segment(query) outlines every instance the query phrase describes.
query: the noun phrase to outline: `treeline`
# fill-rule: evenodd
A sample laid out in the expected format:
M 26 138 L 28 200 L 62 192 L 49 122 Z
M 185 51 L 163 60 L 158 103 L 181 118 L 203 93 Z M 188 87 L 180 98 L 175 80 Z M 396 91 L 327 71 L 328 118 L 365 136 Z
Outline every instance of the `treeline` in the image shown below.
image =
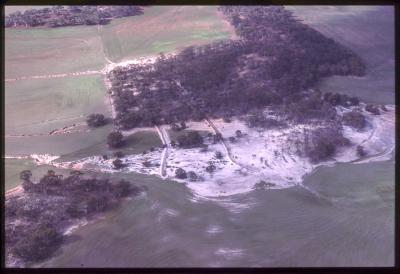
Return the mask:
M 37 182 L 31 182 L 32 173 L 28 170 L 24 170 L 20 174 L 24 191 L 20 197 L 12 197 L 5 202 L 5 241 L 7 255 L 18 259 L 25 263 L 37 262 L 47 258 L 58 249 L 67 236 L 62 234 L 66 227 L 72 224 L 74 220 L 90 217 L 94 214 L 108 210 L 118 205 L 122 198 L 140 193 L 144 188 L 138 187 L 125 180 L 111 181 L 106 179 L 85 175 L 78 171 L 74 171 L 68 176 L 64 177 L 51 170 Z
M 206 45 L 186 48 L 177 55 L 169 58 L 161 55 L 154 65 L 133 65 L 123 68 L 116 68 L 109 75 L 112 85 L 111 91 L 113 95 L 117 112 L 116 123 L 122 129 L 159 124 L 171 124 L 191 120 L 199 121 L 205 117 L 226 118 L 236 115 L 242 115 L 269 105 L 271 109 L 290 110 L 287 119 L 301 120 L 314 119 L 335 119 L 334 106 L 342 102 L 335 102 L 337 96 L 329 97 L 315 96 L 303 91 L 314 85 L 316 81 L 322 77 L 336 74 L 345 75 L 364 75 L 365 66 L 359 57 L 349 50 L 293 18 L 292 13 L 281 7 L 228 6 L 221 9 L 234 26 L 241 40 L 220 41 Z M 352 105 L 358 104 L 358 98 L 344 98 L 345 104 Z
M 107 24 L 114 18 L 132 16 L 144 14 L 142 8 L 138 6 L 81 6 L 77 5 L 75 6 L 70 6 L 66 7 L 62 6 L 57 6 L 48 8 L 27 10 L 23 13 L 19 11 L 12 13 L 5 17 L 5 27 L 36 27 L 40 26 L 53 27 L 58 27 L 80 25 L 102 25 Z

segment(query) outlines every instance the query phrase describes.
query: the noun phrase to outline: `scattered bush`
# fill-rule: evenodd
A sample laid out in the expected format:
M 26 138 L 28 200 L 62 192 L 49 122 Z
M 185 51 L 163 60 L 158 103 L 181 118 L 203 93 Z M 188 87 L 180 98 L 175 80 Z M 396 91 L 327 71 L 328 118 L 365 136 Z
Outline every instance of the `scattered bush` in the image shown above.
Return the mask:
M 210 173 L 213 173 L 216 169 L 215 165 L 211 164 L 210 164 L 206 167 L 206 171 Z
M 365 151 L 363 146 L 359 145 L 356 150 L 357 151 L 357 155 L 360 157 L 365 157 L 367 155 L 366 151 Z
M 380 115 L 380 111 L 379 111 L 378 107 L 377 107 L 372 104 L 368 104 L 365 106 L 365 110 L 375 115 Z
M 126 164 L 123 164 L 122 160 L 118 159 L 116 159 L 111 163 L 113 163 L 114 169 L 120 169 L 126 166 L 124 165 Z
M 107 121 L 104 116 L 105 115 L 99 114 L 91 114 L 87 117 L 86 121 L 87 125 L 91 127 L 99 127 L 104 125 L 108 122 Z
M 198 178 L 197 174 L 193 171 L 190 171 L 187 173 L 189 180 L 193 182 L 198 180 Z
M 215 153 L 215 157 L 218 159 L 222 159 L 223 158 L 223 154 L 219 151 L 216 151 Z
M 186 171 L 185 170 L 181 168 L 177 168 L 175 172 L 175 177 L 179 179 L 186 179 L 187 177 Z

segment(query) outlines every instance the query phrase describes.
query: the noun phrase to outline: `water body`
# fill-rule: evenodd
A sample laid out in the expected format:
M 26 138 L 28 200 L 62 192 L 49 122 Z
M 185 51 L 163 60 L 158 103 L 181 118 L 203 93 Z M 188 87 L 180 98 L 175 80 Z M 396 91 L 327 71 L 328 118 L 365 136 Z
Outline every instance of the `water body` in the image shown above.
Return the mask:
M 138 174 L 118 174 L 136 183 L 147 185 L 150 189 L 145 195 L 124 202 L 120 208 L 107 214 L 103 219 L 80 228 L 73 233 L 73 240 L 67 244 L 51 259 L 36 266 L 41 267 L 226 267 L 231 267 L 358 266 L 394 266 L 394 159 L 388 161 L 359 164 L 344 163 L 329 167 L 321 167 L 304 179 L 303 185 L 279 190 L 257 190 L 247 193 L 213 200 L 197 198 L 182 184 Z M 320 88 L 324 91 L 331 90 L 354 94 L 370 102 L 394 104 L 393 65 L 390 61 L 394 26 L 394 16 L 390 7 L 367 8 L 325 7 L 322 16 L 313 19 L 312 24 L 323 32 L 348 41 L 357 30 L 360 34 L 353 37 L 354 41 L 348 45 L 362 54 L 369 64 L 368 75 L 363 79 L 347 78 L 330 78 L 322 82 Z M 365 50 L 361 50 L 362 39 L 366 39 Z M 311 11 L 302 9 L 303 15 Z M 375 35 L 379 38 L 370 40 Z

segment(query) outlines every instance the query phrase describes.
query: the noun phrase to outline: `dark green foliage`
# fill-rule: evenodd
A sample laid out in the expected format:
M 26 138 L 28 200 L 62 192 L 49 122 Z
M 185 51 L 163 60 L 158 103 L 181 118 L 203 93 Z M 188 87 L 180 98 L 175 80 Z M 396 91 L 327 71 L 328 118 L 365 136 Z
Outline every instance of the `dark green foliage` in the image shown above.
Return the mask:
M 213 173 L 216 169 L 215 165 L 211 164 L 210 164 L 206 167 L 206 171 L 210 173 Z
M 359 99 L 356 97 L 351 97 L 345 94 L 332 93 L 328 92 L 324 94 L 323 99 L 327 102 L 334 106 L 336 106 L 338 105 L 346 107 L 351 106 L 355 106 L 359 104 Z
M 219 151 L 216 151 L 215 153 L 215 157 L 218 159 L 222 159 L 223 158 L 223 154 Z
M 356 150 L 357 151 L 357 155 L 360 157 L 365 157 L 367 155 L 366 151 L 365 151 L 363 146 L 359 145 Z
M 365 106 L 365 110 L 375 115 L 380 115 L 380 112 L 378 107 L 372 104 L 369 104 Z
M 198 180 L 198 178 L 197 174 L 193 171 L 189 171 L 187 174 L 187 175 L 189 179 L 189 180 L 193 182 Z
M 40 9 L 33 9 L 27 10 L 23 13 L 18 11 L 10 14 L 5 18 L 5 27 L 34 27 L 38 26 L 57 27 L 79 25 L 95 25 L 102 24 L 100 25 L 108 24 L 112 18 L 118 18 L 143 14 L 142 8 L 137 6 L 71 6 L 67 7 L 61 6 L 55 6 L 55 7 Z
M 150 161 L 144 161 L 143 163 L 142 161 L 143 166 L 147 167 L 151 167 L 152 165 Z
M 13 246 L 12 251 L 15 255 L 21 258 L 26 261 L 31 262 L 35 262 L 40 261 L 48 257 L 52 254 L 58 249 L 61 244 L 63 240 L 62 234 L 58 232 L 55 228 L 49 225 L 41 225 L 23 237 Z
M 305 156 L 309 158 L 312 163 L 316 163 L 328 160 L 335 155 L 338 147 L 350 145 L 350 141 L 342 135 L 341 129 L 334 126 L 329 127 L 319 128 L 305 133 L 305 138 L 304 148 Z
M 184 148 L 189 148 L 198 147 L 202 145 L 203 143 L 203 139 L 199 132 L 195 131 L 189 131 L 188 133 L 184 135 L 180 135 L 178 138 L 179 147 Z
M 105 179 L 88 176 L 78 171 L 74 171 L 68 176 L 64 178 L 53 171 L 49 169 L 48 173 L 41 178 L 39 183 L 33 183 L 29 181 L 33 186 L 33 191 L 24 193 L 23 199 L 19 199 L 11 197 L 5 202 L 6 224 L 6 251 L 26 262 L 37 262 L 49 257 L 58 249 L 64 238 L 61 233 L 65 227 L 71 224 L 70 220 L 84 217 L 89 218 L 99 212 L 103 212 L 117 205 L 122 198 L 132 194 L 135 196 L 146 189 L 137 187 L 125 180 L 113 181 Z M 22 225 L 15 225 L 16 220 L 22 221 Z
M 187 178 L 187 174 L 185 170 L 181 168 L 177 168 L 175 172 L 175 177 L 181 179 L 185 179 Z
M 253 189 L 263 189 L 276 186 L 274 183 L 267 182 L 263 180 L 260 180 L 259 182 L 254 185 Z
M 108 122 L 107 121 L 104 116 L 105 115 L 99 114 L 91 114 L 87 117 L 86 121 L 87 125 L 91 127 L 99 127 L 104 125 Z
M 345 113 L 342 118 L 344 124 L 360 130 L 361 129 L 363 129 L 366 125 L 366 120 L 364 116 L 361 112 L 353 110 L 353 111 Z
M 24 170 L 20 172 L 20 179 L 23 181 L 30 181 L 31 175 L 32 177 L 32 172 L 29 170 Z
M 123 139 L 123 135 L 118 131 L 114 131 L 109 134 L 107 138 L 107 144 L 112 148 L 117 148 L 122 146 L 124 142 Z
M 321 96 L 303 92 L 314 85 L 320 78 L 332 75 L 362 75 L 365 67 L 360 58 L 346 48 L 293 18 L 292 13 L 282 7 L 232 6 L 225 6 L 220 8 L 234 26 L 241 40 L 220 41 L 206 45 L 186 48 L 175 56 L 168 58 L 161 56 L 155 64 L 147 65 L 134 65 L 124 68 L 114 69 L 109 76 L 115 96 L 115 104 L 117 112 L 116 124 L 125 130 L 137 126 L 151 126 L 159 124 L 172 124 L 173 129 L 179 130 L 177 123 L 190 120 L 199 121 L 207 117 L 222 118 L 227 122 L 233 116 L 239 116 L 268 106 L 273 110 L 291 110 L 287 118 L 302 121 L 310 119 L 334 119 L 335 110 L 332 106 L 341 105 L 346 106 L 358 104 L 358 99 L 343 95 L 336 95 L 323 101 Z M 254 126 L 277 126 L 277 122 L 272 120 L 258 121 L 258 117 L 254 117 Z M 132 89 L 140 90 L 139 94 L 133 95 Z
M 114 169 L 120 169 L 124 167 L 126 165 L 124 164 L 123 164 L 122 160 L 118 159 L 116 159 L 111 163 L 113 163 Z

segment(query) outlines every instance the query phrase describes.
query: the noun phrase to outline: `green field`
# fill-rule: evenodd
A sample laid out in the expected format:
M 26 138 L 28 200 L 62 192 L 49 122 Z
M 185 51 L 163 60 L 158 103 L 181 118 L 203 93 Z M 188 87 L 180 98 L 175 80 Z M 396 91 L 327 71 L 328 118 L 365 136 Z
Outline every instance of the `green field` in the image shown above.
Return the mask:
M 146 55 L 153 55 L 162 52 L 166 53 L 191 45 L 208 43 L 214 40 L 230 38 L 233 34 L 233 28 L 229 25 L 218 15 L 216 6 L 201 7 L 197 6 L 155 6 L 144 9 L 144 15 L 124 18 L 114 20 L 108 25 L 102 27 L 101 35 L 107 56 L 114 62 Z
M 157 133 L 153 131 L 141 131 L 133 134 L 125 138 L 125 144 L 122 148 L 118 149 L 109 149 L 106 142 L 106 138 L 100 139 L 95 143 L 73 152 L 65 154 L 55 161 L 70 161 L 80 159 L 86 157 L 100 155 L 108 155 L 108 157 L 112 158 L 114 152 L 119 151 L 123 151 L 124 155 L 128 155 L 141 153 L 145 150 L 148 150 L 153 147 L 158 147 L 162 145 L 161 141 Z
M 5 83 L 5 124 L 6 134 L 20 134 L 47 133 L 52 130 L 75 123 L 84 121 L 85 116 L 96 111 L 104 114 L 110 117 L 110 109 L 104 105 L 107 100 L 106 93 L 106 89 L 104 85 L 102 75 L 95 75 L 93 76 L 84 76 L 48 79 L 32 79 Z
M 5 75 L 6 79 L 27 76 L 56 74 L 90 70 L 99 70 L 103 68 L 106 63 L 104 59 L 101 42 L 98 33 L 97 27 L 91 26 L 75 26 L 76 27 L 50 28 L 33 28 L 19 29 L 7 28 L 5 31 Z
M 340 92 L 359 96 L 363 101 L 379 103 L 394 104 L 394 8 L 390 6 L 311 6 L 290 6 L 296 16 L 322 33 L 348 47 L 361 56 L 367 64 L 367 75 L 361 78 L 336 76 L 327 78 L 322 81 L 319 86 L 322 91 Z

